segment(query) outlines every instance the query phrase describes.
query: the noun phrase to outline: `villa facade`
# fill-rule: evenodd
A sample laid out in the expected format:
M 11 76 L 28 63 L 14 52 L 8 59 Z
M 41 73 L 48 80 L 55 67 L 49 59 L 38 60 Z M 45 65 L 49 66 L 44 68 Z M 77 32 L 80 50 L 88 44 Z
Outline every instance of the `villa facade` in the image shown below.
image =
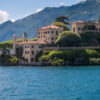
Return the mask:
M 100 32 L 100 23 L 99 22 L 85 21 L 77 21 L 72 23 L 71 24 L 71 31 L 76 32 L 80 34 L 85 33 L 83 32 L 88 32 L 88 31 L 85 26 L 88 25 L 92 26 L 93 28 L 95 25 L 95 29 L 93 30 L 90 29 L 89 31 L 94 32 Z
M 58 36 L 62 31 L 63 33 L 63 28 L 58 27 L 53 25 L 51 25 L 41 28 L 38 29 L 38 37 L 36 41 L 27 41 L 27 38 L 25 32 L 22 37 L 22 42 L 18 42 L 18 40 L 16 34 L 14 34 L 13 39 L 13 53 L 16 54 L 16 49 L 20 47 L 24 48 L 23 49 L 23 52 L 22 57 L 27 60 L 28 63 L 31 63 L 35 61 L 35 58 L 37 54 L 41 51 L 43 51 L 43 47 L 49 44 L 51 44 L 55 42 Z
M 63 28 L 57 27 L 59 26 L 50 25 L 42 28 L 40 28 L 38 30 L 38 40 L 42 40 L 48 42 L 50 44 L 54 43 L 58 37 L 59 33 L 63 32 Z

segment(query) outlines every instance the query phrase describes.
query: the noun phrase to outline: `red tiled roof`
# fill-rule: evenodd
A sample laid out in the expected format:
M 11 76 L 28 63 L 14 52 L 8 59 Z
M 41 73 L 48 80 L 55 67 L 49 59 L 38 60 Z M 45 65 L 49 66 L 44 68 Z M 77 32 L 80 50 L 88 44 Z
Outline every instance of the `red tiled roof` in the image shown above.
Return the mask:
M 31 44 L 46 44 L 48 43 L 42 40 L 38 40 L 40 41 L 29 41 L 17 43 L 18 45 Z
M 46 26 L 38 29 L 64 29 L 62 28 L 54 25 L 50 25 L 48 26 Z

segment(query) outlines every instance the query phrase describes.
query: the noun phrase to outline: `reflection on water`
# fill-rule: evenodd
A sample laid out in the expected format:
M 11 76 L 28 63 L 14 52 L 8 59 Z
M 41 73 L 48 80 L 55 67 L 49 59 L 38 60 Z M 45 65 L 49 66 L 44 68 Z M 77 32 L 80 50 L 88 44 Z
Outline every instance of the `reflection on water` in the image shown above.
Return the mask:
M 100 100 L 100 66 L 91 66 L 87 67 L 83 66 L 81 67 L 0 67 L 0 100 Z

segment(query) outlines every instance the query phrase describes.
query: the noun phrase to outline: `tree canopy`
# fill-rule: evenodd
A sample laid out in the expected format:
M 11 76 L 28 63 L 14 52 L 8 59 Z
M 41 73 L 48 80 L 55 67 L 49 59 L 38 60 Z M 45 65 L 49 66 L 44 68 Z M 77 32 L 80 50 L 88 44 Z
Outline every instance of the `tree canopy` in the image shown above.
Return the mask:
M 13 41 L 11 40 L 6 42 L 1 42 L 0 44 L 0 48 L 12 48 L 13 46 Z
M 85 31 L 90 30 L 96 30 L 96 26 L 94 25 L 86 25 L 84 26 L 84 30 L 87 30 Z
M 69 31 L 65 31 L 60 34 L 59 35 L 57 41 L 56 39 L 56 44 L 59 44 L 61 46 L 74 46 L 74 44 L 78 43 L 81 39 L 80 35 L 77 33 Z
M 53 25 L 58 26 L 64 29 L 64 31 L 68 31 L 69 29 L 67 25 L 61 22 L 54 22 Z
M 66 16 L 59 16 L 61 17 L 57 17 L 55 22 L 61 22 L 65 24 L 69 24 L 69 18 Z
M 82 34 L 81 35 L 82 43 L 87 43 L 89 45 L 96 45 L 100 44 L 100 32 L 86 32 Z
M 3 54 L 6 54 L 4 53 L 9 52 L 9 49 L 13 47 L 13 41 L 12 40 L 5 42 L 1 42 L 0 45 L 0 49 L 1 49 Z

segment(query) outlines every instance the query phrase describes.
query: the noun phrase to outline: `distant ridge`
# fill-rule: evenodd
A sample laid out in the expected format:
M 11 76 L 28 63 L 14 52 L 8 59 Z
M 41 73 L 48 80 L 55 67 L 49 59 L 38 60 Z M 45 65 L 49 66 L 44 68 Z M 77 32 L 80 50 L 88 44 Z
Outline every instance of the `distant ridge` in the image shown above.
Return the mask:
M 4 41 L 11 40 L 14 33 L 16 33 L 19 38 L 21 37 L 24 32 L 26 32 L 28 37 L 30 38 L 30 36 L 32 37 L 36 37 L 37 35 L 37 29 L 44 26 L 51 24 L 55 19 L 56 17 L 64 15 L 64 16 L 68 16 L 70 19 L 70 21 L 83 20 L 83 21 L 86 20 L 91 20 L 96 21 L 100 15 L 100 0 L 87 0 L 71 6 L 62 6 L 57 8 L 55 7 L 48 7 L 43 10 L 42 11 L 31 15 L 20 20 L 18 20 L 14 22 L 8 21 L 0 25 L 0 41 Z

